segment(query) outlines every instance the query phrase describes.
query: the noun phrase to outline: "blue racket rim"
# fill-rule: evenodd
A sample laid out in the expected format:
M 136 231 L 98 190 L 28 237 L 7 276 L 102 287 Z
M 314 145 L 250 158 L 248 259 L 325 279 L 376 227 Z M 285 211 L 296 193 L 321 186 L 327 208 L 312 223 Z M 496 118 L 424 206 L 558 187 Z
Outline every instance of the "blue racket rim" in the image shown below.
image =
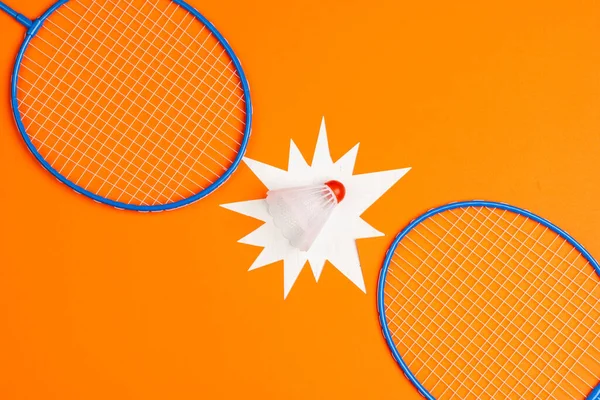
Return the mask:
M 579 251 L 594 268 L 600 279 L 600 265 L 583 246 L 565 231 L 549 221 L 526 210 L 503 203 L 479 200 L 472 201 L 466 201 L 450 203 L 430 210 L 415 219 L 396 236 L 386 253 L 383 265 L 378 279 L 377 302 L 377 308 L 380 322 L 385 340 L 395 360 L 399 365 L 405 375 L 416 388 L 422 396 L 429 400 L 436 400 L 436 398 L 421 384 L 403 359 L 396 347 L 393 341 L 385 312 L 384 290 L 388 269 L 396 249 L 401 240 L 411 231 L 422 222 L 433 216 L 442 212 L 459 208 L 472 207 L 486 207 L 495 208 L 512 212 L 531 219 L 550 229 L 562 237 Z M 600 384 L 594 388 L 588 399 L 593 400 L 597 399 L 600 394 Z
M 23 56 L 31 40 L 36 34 L 47 18 L 69 0 L 59 0 L 29 26 L 25 38 L 22 43 L 17 55 L 11 79 L 11 104 L 16 125 L 29 151 L 34 155 L 38 162 L 56 178 L 76 192 L 84 195 L 98 202 L 121 209 L 145 212 L 156 212 L 181 208 L 205 197 L 221 186 L 238 167 L 245 153 L 250 136 L 252 120 L 252 108 L 249 85 L 239 60 L 226 40 L 208 20 L 193 7 L 182 0 L 170 0 L 188 11 L 207 27 L 224 48 L 234 64 L 241 81 L 246 105 L 245 110 L 246 116 L 245 127 L 240 148 L 233 162 L 225 172 L 213 183 L 201 191 L 189 197 L 172 203 L 156 205 L 137 205 L 111 200 L 91 192 L 72 182 L 60 173 L 45 160 L 33 144 L 27 133 L 18 109 L 17 90 L 18 77 Z

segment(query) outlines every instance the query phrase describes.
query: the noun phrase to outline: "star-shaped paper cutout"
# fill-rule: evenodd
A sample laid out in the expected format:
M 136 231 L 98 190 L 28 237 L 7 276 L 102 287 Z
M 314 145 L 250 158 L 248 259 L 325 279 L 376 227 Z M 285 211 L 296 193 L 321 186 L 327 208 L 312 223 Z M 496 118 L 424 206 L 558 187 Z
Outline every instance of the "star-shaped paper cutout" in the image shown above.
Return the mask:
M 316 281 L 320 278 L 326 259 L 365 293 L 366 291 L 361 266 L 355 240 L 365 238 L 384 236 L 360 217 L 370 206 L 411 169 L 407 168 L 365 174 L 353 175 L 359 144 L 355 146 L 334 163 L 330 154 L 324 118 L 321 125 L 316 147 L 311 165 L 308 164 L 293 141 L 291 141 L 288 167 L 287 171 L 247 158 L 244 161 L 269 190 L 318 184 L 331 180 L 337 180 L 343 183 L 346 189 L 346 197 L 337 205 L 323 229 L 309 250 L 304 252 L 294 248 L 275 226 L 269 213 L 264 199 L 246 201 L 222 205 L 226 208 L 262 221 L 263 225 L 238 242 L 264 248 L 249 269 L 253 270 L 283 259 L 284 269 L 284 298 L 288 295 L 306 262 L 308 260 Z

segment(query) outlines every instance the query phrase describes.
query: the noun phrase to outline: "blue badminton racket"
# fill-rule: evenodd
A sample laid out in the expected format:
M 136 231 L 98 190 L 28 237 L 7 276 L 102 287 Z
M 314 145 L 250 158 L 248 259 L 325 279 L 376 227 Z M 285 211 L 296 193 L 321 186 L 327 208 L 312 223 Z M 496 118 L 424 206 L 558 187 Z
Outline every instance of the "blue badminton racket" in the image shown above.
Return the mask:
M 248 84 L 238 60 L 230 46 L 209 21 L 183 0 L 59 0 L 38 19 L 30 20 L 0 1 L 0 8 L 26 27 L 26 34 L 17 55 L 12 77 L 11 102 L 17 126 L 28 148 L 42 165 L 57 178 L 74 190 L 100 202 L 120 208 L 143 211 L 158 211 L 184 206 L 211 193 L 227 179 L 239 164 L 247 145 L 250 132 L 252 111 Z
M 417 389 L 426 399 L 600 399 L 600 266 L 584 248 L 563 230 L 530 212 L 504 204 L 480 201 L 451 204 L 431 210 L 410 223 L 396 238 L 388 252 L 379 278 L 378 311 L 385 338 L 394 358 Z

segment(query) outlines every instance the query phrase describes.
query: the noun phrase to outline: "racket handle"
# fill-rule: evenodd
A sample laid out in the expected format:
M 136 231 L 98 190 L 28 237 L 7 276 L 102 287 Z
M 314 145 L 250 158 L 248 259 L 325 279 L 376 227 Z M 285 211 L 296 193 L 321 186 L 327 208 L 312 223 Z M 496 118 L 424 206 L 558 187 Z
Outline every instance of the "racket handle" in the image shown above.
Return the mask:
M 29 19 L 23 15 L 17 12 L 2 2 L 0 0 L 0 9 L 2 10 L 14 18 L 20 23 L 27 28 L 31 27 L 31 26 L 33 22 Z
M 588 396 L 586 399 L 587 400 L 600 400 L 600 384 L 596 386 Z

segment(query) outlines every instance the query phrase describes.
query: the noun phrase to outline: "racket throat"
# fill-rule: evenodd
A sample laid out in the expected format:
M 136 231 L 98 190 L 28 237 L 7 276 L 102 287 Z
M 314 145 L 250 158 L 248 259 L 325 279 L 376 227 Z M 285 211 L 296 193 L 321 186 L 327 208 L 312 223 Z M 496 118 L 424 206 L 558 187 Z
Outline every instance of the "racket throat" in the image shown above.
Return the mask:
M 28 28 L 28 34 L 34 23 L 35 22 L 31 20 L 25 16 L 17 12 L 5 4 L 1 2 L 0 3 L 0 9 L 4 11 L 9 15 L 11 16 L 21 24 L 27 28 Z

